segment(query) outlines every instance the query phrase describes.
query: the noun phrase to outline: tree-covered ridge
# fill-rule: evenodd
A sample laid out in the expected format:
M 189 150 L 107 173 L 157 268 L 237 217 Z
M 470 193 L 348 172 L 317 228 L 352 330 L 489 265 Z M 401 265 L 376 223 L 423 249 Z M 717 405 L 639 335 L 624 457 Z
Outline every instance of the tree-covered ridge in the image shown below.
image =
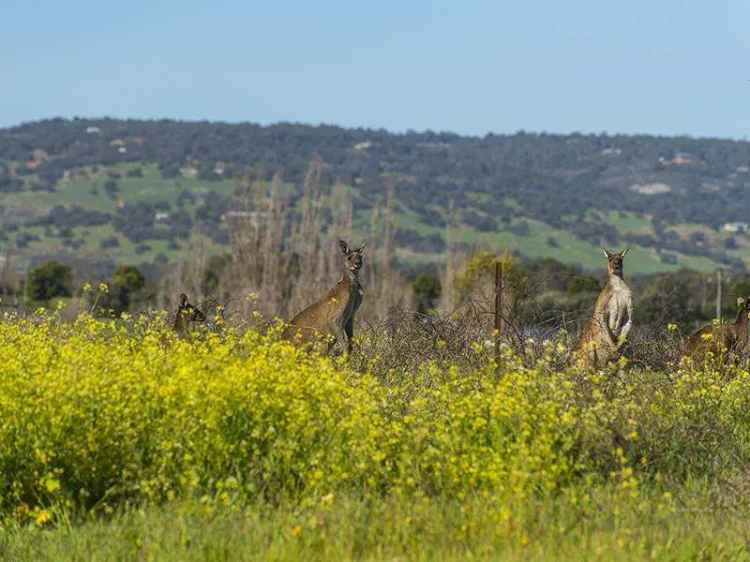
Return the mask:
M 665 265 L 695 266 L 696 262 L 680 262 L 683 256 L 703 256 L 710 264 L 739 266 L 750 257 L 750 243 L 743 234 L 724 234 L 720 228 L 727 223 L 745 222 L 750 214 L 750 142 L 682 137 L 525 133 L 472 137 L 430 132 L 391 133 L 386 131 L 284 123 L 270 126 L 162 120 L 52 119 L 0 130 L 0 193 L 53 193 L 83 169 L 99 191 L 113 202 L 110 209 L 96 201 L 59 199 L 45 211 L 67 221 L 71 228 L 109 223 L 137 248 L 159 240 L 175 245 L 201 224 L 210 232 L 220 233 L 218 219 L 230 208 L 233 179 L 250 168 L 268 178 L 279 172 L 292 187 L 301 185 L 310 160 L 319 159 L 326 163 L 327 180 L 353 186 L 355 213 L 363 217 L 384 199 L 390 184 L 396 193 L 400 245 L 420 254 L 440 254 L 446 247 L 445 229 L 449 222 L 465 232 L 461 239 L 469 244 L 488 238 L 483 233 L 503 232 L 514 238 L 521 253 L 529 247 L 534 255 L 573 252 L 560 233 L 572 236 L 575 243 L 620 245 L 629 244 L 653 249 L 655 260 Z M 19 207 L 5 202 L 3 223 L 25 226 L 15 238 L 3 230 L 6 240 L 22 246 L 50 234 L 26 230 L 30 224 L 43 228 L 44 212 L 19 213 Z M 125 194 L 129 180 L 131 185 L 147 182 L 155 191 L 172 182 L 173 194 L 131 203 Z M 524 238 L 544 231 L 540 249 Z M 215 234 L 217 244 L 227 242 Z M 116 205 L 120 196 L 127 204 Z

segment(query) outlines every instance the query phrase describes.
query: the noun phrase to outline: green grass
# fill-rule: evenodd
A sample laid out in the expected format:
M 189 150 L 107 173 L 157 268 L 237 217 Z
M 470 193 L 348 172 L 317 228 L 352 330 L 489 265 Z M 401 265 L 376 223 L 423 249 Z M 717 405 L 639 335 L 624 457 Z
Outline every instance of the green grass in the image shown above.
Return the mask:
M 622 234 L 653 234 L 654 232 L 652 221 L 649 217 L 632 213 L 609 212 L 605 216 L 605 221 L 614 227 Z
M 372 501 L 329 495 L 312 505 L 256 505 L 244 508 L 194 500 L 137 510 L 123 510 L 109 517 L 64 524 L 56 528 L 40 529 L 34 525 L 0 531 L 0 560 L 46 562 L 151 560 L 160 562 L 219 561 L 344 561 L 355 560 L 454 561 L 477 560 L 516 561 L 616 561 L 749 560 L 747 538 L 750 533 L 750 519 L 746 511 L 723 511 L 711 506 L 704 491 L 680 511 L 660 511 L 655 504 L 639 505 L 623 500 L 616 491 L 592 490 L 588 501 L 576 505 L 566 499 L 531 501 L 517 505 L 492 497 L 475 497 L 460 501 L 456 499 L 385 499 Z
M 148 240 L 143 243 L 150 248 L 147 252 L 139 253 L 135 250 L 139 245 L 132 242 L 116 231 L 112 225 L 104 225 L 72 228 L 73 240 L 83 240 L 85 244 L 77 249 L 64 245 L 62 239 L 58 237 L 45 237 L 43 227 L 27 227 L 23 232 L 40 236 L 41 240 L 30 242 L 24 252 L 28 255 L 67 255 L 71 257 L 95 259 L 110 258 L 117 263 L 137 264 L 149 261 L 159 254 L 164 254 L 170 261 L 177 260 L 186 252 L 191 252 L 199 244 L 210 254 L 220 253 L 226 249 L 200 234 L 194 233 L 192 237 L 186 240 L 181 239 L 177 241 L 179 247 L 175 249 L 170 248 L 170 243 L 166 240 Z M 116 238 L 119 243 L 118 247 L 102 249 L 101 242 L 112 237 Z
M 434 234 L 445 235 L 445 227 L 438 226 L 425 223 L 419 214 L 406 207 L 401 206 L 395 215 L 395 222 L 397 227 L 417 231 L 421 236 Z M 368 224 L 369 217 L 369 213 L 357 213 L 362 224 Z
M 182 190 L 186 189 L 199 196 L 211 193 L 226 195 L 231 194 L 235 186 L 233 180 L 226 180 L 207 182 L 193 178 L 181 177 L 166 179 L 162 178 L 156 165 L 147 164 L 140 166 L 131 164 L 108 167 L 101 167 L 98 172 L 87 171 L 88 177 L 77 176 L 59 181 L 54 192 L 25 190 L 17 193 L 8 194 L 4 199 L 4 204 L 9 207 L 29 209 L 41 213 L 57 205 L 79 205 L 87 209 L 116 213 L 116 201 L 109 197 L 103 187 L 109 178 L 107 171 L 119 172 L 123 176 L 116 180 L 119 188 L 118 199 L 125 203 L 153 203 L 164 202 L 174 206 Z M 143 177 L 127 177 L 127 171 L 138 167 L 142 169 Z

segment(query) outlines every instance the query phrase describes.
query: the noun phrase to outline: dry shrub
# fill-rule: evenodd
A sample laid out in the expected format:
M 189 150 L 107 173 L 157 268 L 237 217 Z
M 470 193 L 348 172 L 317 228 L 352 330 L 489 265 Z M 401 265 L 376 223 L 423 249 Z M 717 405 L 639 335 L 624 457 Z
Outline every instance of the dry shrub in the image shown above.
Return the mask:
M 677 331 L 661 327 L 647 325 L 635 326 L 631 332 L 627 343 L 623 351 L 624 355 L 632 362 L 634 366 L 659 370 L 674 368 L 679 362 L 682 353 L 683 339 Z

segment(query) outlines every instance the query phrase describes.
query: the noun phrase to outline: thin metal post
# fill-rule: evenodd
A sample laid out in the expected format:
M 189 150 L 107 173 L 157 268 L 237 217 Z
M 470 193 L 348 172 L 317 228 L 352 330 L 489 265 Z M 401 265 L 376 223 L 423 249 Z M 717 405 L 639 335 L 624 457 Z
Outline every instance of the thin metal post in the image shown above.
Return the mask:
M 502 304 L 503 282 L 503 269 L 501 261 L 496 261 L 495 268 L 495 302 L 494 315 L 495 355 L 496 361 L 499 366 L 500 354 L 500 348 L 503 318 L 502 317 Z

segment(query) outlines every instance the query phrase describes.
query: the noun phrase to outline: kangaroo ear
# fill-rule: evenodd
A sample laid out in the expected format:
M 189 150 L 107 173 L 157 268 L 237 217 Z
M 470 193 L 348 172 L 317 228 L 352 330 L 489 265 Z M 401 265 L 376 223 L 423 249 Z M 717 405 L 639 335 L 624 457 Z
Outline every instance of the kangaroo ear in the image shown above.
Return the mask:
M 367 242 L 363 242 L 363 243 L 359 248 L 355 250 L 356 252 L 361 254 L 365 248 L 367 244 Z
M 627 247 L 626 249 L 621 252 L 620 253 L 620 257 L 623 257 L 629 252 L 630 248 L 631 247 Z
M 745 302 L 745 298 L 743 297 L 739 297 L 737 300 L 737 305 L 738 307 L 742 306 Z
M 611 256 L 611 253 L 605 248 L 601 247 L 603 248 L 601 248 L 606 258 L 607 256 L 608 260 Z
M 345 254 L 345 255 L 349 253 L 349 249 L 347 244 L 344 240 L 339 240 L 338 244 L 343 254 Z

